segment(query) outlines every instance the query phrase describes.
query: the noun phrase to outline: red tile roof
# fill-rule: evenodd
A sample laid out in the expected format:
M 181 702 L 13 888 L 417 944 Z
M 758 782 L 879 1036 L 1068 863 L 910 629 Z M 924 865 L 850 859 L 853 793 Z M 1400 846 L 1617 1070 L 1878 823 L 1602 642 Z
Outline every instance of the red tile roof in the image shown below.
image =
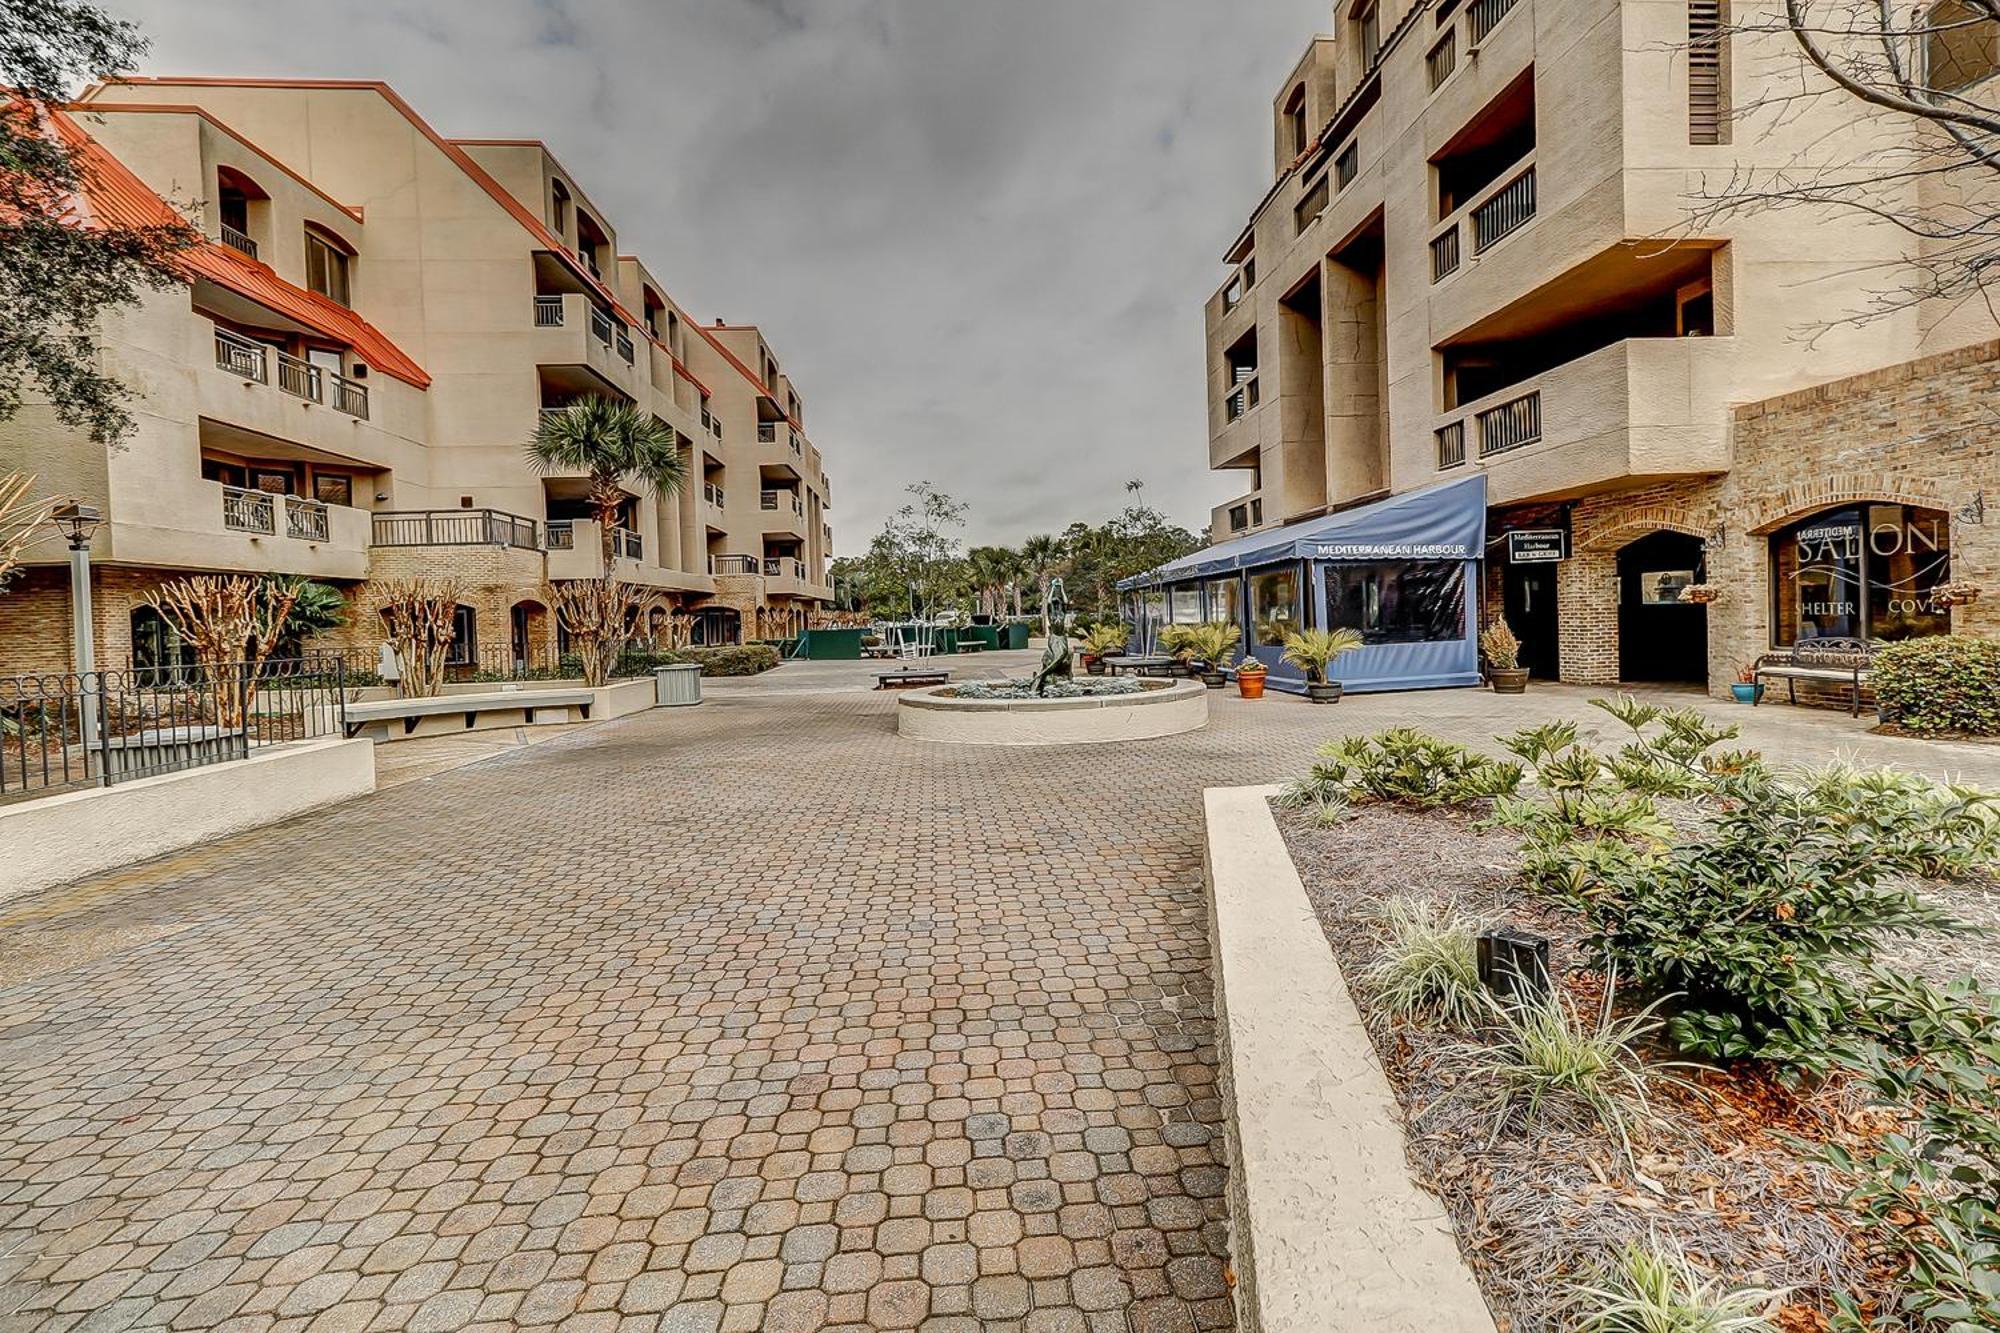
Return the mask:
M 228 246 L 204 238 L 178 257 L 188 279 L 205 278 L 330 339 L 351 346 L 359 359 L 375 369 L 422 389 L 430 385 L 429 375 L 387 337 L 354 312 L 324 296 L 284 281 L 268 266 Z M 185 223 L 185 219 L 69 116 L 57 111 L 50 117 L 55 130 L 78 154 L 85 171 L 85 186 L 80 206 L 87 216 L 130 227 Z

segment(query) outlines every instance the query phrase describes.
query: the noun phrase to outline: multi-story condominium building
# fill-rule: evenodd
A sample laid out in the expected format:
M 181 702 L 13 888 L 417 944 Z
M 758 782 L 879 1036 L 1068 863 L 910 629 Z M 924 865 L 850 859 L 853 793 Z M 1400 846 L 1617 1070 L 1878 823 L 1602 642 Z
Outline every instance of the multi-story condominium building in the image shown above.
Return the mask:
M 1730 8 L 1709 0 L 1354 0 L 1306 50 L 1272 101 L 1274 180 L 1225 256 L 1227 278 L 1206 304 L 1210 466 L 1244 477 L 1243 494 L 1213 511 L 1215 539 L 1246 538 L 1457 478 L 1484 475 L 1488 546 L 1471 593 L 1486 621 L 1505 613 L 1537 674 L 1592 683 L 1628 678 L 1727 682 L 1742 657 L 1816 635 L 1881 639 L 1948 628 L 1951 615 L 1914 607 L 1950 567 L 1945 553 L 1972 537 L 1973 519 L 1952 517 L 1996 480 L 1991 452 L 1934 447 L 1922 485 L 1874 452 L 1894 440 L 1842 432 L 1782 442 L 1782 458 L 1746 457 L 1734 423 L 1746 405 L 2000 334 L 1986 305 L 1914 301 L 1883 317 L 1855 322 L 1872 292 L 1908 279 L 1915 240 L 1852 209 L 1722 211 L 1697 224 L 1698 196 L 1740 181 L 1813 171 L 1852 151 L 1860 104 L 1836 93 L 1739 119 L 1761 96 L 1811 79 L 1778 9 L 1760 0 Z M 1371 589 L 1310 576 L 1292 582 L 1290 617 L 1331 624 L 1360 613 L 1373 644 L 1424 631 L 1380 621 L 1419 600 L 1387 571 Z M 1729 543 L 1740 557 L 1726 634 L 1710 639 L 1703 604 L 1676 599 Z M 1816 527 L 1848 545 L 1898 544 L 1902 553 L 1840 575 L 1796 554 Z M 1829 597 L 1826 579 L 1855 584 Z
M 464 589 L 456 654 L 538 661 L 558 640 L 544 584 L 604 574 L 605 546 L 581 475 L 542 475 L 525 453 L 540 413 L 595 394 L 631 401 L 674 431 L 689 477 L 677 494 L 630 491 L 610 543 L 613 574 L 656 591 L 661 608 L 689 612 L 698 642 L 781 634 L 830 599 L 826 478 L 819 451 L 805 439 L 801 398 L 754 326 L 704 327 L 678 306 L 642 260 L 621 251 L 614 221 L 541 142 L 446 140 L 385 85 L 369 82 L 133 79 L 93 87 L 63 123 L 95 167 L 88 204 L 137 221 L 191 204 L 206 240 L 187 256 L 188 285 L 149 296 L 103 321 L 104 365 L 134 391 L 135 433 L 106 450 L 33 406 L 0 427 L 3 467 L 36 473 L 39 488 L 97 505 L 106 519 L 92 546 L 99 662 L 156 661 L 175 648 L 142 597 L 165 577 L 193 571 L 298 572 L 341 586 L 357 609 L 345 634 L 358 647 L 380 641 L 364 593 L 369 579 L 448 574 Z M 54 667 L 68 661 L 68 579 L 53 541 L 29 551 L 30 568 L 0 596 L 0 668 Z

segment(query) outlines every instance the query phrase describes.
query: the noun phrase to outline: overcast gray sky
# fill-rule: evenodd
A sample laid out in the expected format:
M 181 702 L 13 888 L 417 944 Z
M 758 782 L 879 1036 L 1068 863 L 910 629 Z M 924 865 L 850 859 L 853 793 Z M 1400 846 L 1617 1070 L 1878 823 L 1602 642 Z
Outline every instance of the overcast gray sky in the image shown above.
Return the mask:
M 384 78 L 448 137 L 541 137 L 613 217 L 623 249 L 641 254 L 697 318 L 759 323 L 807 400 L 808 426 L 832 476 L 837 551 L 858 553 L 910 482 L 926 478 L 970 504 L 969 538 L 1008 542 L 1121 508 L 1127 479 L 1144 480 L 1144 498 L 1195 529 L 1240 486 L 1206 471 L 1201 303 L 1224 276 L 1220 258 L 1269 180 L 1269 100 L 1284 72 L 1331 13 L 1327 0 L 385 0 L 349 4 L 279 0 L 104 0 L 141 23 L 155 44 L 143 73 Z

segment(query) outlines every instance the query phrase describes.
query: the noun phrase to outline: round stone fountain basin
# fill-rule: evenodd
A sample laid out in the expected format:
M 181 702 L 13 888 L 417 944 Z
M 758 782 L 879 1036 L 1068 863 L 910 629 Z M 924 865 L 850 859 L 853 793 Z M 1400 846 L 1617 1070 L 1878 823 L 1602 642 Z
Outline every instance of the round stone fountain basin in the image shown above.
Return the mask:
M 905 692 L 897 700 L 898 732 L 903 737 L 945 743 L 1000 745 L 1048 745 L 1102 743 L 1160 737 L 1201 728 L 1208 719 L 1208 691 L 1199 681 L 1176 680 L 1133 694 L 1072 698 L 974 699 L 953 697 L 951 685 Z

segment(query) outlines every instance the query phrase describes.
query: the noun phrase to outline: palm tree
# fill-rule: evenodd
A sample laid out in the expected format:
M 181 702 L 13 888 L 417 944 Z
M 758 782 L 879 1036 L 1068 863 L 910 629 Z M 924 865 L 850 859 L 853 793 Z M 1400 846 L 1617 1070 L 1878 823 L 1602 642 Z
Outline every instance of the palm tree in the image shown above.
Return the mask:
M 689 469 L 679 450 L 676 432 L 659 419 L 623 400 L 591 395 L 567 407 L 543 412 L 527 451 L 532 464 L 544 475 L 585 472 L 589 480 L 589 502 L 600 528 L 607 574 L 612 567 L 613 533 L 619 510 L 628 496 L 627 483 L 644 483 L 663 496 L 676 494 L 685 483 Z
M 1063 545 L 1057 537 L 1047 534 L 1029 536 L 1019 548 L 1019 556 L 1024 574 L 1035 582 L 1038 592 L 1038 602 L 1041 612 L 1044 636 L 1049 633 L 1047 602 L 1051 578 L 1061 571 L 1063 557 Z

